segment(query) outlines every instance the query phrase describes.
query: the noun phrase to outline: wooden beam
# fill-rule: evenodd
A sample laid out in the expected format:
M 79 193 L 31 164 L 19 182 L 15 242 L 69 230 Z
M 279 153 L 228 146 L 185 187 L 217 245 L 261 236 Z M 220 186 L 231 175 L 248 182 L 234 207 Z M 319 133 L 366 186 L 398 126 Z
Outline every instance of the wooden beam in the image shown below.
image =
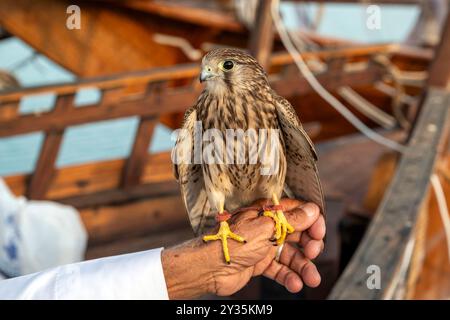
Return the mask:
M 78 207 L 83 207 L 111 203 L 120 203 L 131 199 L 135 199 L 172 194 L 179 194 L 178 184 L 175 180 L 171 168 L 170 152 L 162 152 L 164 153 L 150 154 L 148 156 L 140 185 L 126 189 L 120 189 L 120 175 L 125 165 L 125 160 L 121 159 L 117 160 L 109 160 L 90 163 L 59 168 L 55 171 L 46 195 L 47 199 L 66 203 Z M 26 192 L 26 186 L 31 177 L 30 175 L 17 175 L 13 176 L 5 177 L 5 181 L 15 195 L 24 195 Z
M 18 102 L 8 102 L 4 103 L 0 103 L 0 123 L 4 122 L 9 121 L 18 117 L 19 115 L 18 108 L 19 110 Z
M 430 179 L 441 145 L 445 140 L 449 132 L 450 121 L 449 114 L 450 93 L 441 90 L 431 89 L 428 94 L 408 146 L 408 150 L 403 156 L 400 162 L 395 176 L 370 226 L 352 259 L 332 291 L 329 299 L 381 299 L 392 298 L 391 294 L 396 290 L 395 281 L 403 276 L 399 272 L 406 248 L 414 233 L 414 229 L 421 207 L 425 201 Z M 379 275 L 381 280 L 381 286 L 379 290 L 370 289 L 367 285 L 368 276 L 367 268 L 373 265 L 379 267 L 381 271 Z
M 360 71 L 354 71 L 345 73 L 340 70 L 333 70 L 317 75 L 316 77 L 321 84 L 329 90 L 333 90 L 343 86 L 350 86 L 357 87 L 370 85 L 382 79 L 385 72 L 381 67 L 373 65 L 367 67 L 367 69 Z M 280 95 L 285 97 L 289 97 L 297 95 L 305 95 L 313 92 L 313 91 L 307 80 L 297 73 L 293 73 L 281 79 L 272 79 L 271 84 L 272 88 Z
M 63 114 L 51 112 L 37 116 L 33 115 L 26 115 L 14 120 L 2 124 L 0 128 L 0 137 L 9 136 L 31 132 L 45 130 L 61 130 L 69 126 L 132 116 L 138 116 L 149 117 L 159 115 L 160 113 L 181 112 L 196 100 L 202 90 L 178 90 L 174 89 L 163 95 L 155 95 L 141 99 L 120 102 L 115 102 L 111 104 L 104 104 L 88 106 L 81 108 L 75 108 Z
M 181 198 L 178 194 L 169 196 L 130 202 L 118 205 L 80 209 L 80 214 L 89 235 L 89 241 L 91 245 L 109 241 L 120 238 L 126 238 L 154 233 L 182 226 L 189 227 L 189 221 Z
M 54 166 L 62 139 L 63 135 L 63 131 L 53 131 L 47 134 L 43 143 L 35 169 L 28 187 L 27 197 L 34 200 L 46 198 L 45 197 L 47 190 L 50 185 L 53 178 Z
M 28 198 L 33 199 L 41 199 L 45 198 L 46 193 L 51 183 L 53 176 L 55 164 L 57 158 L 61 143 L 64 134 L 64 130 L 53 130 L 48 132 L 43 143 L 34 173 L 31 178 L 28 188 L 27 193 Z M 74 95 L 67 95 L 63 96 L 59 96 L 57 99 L 54 112 L 57 114 L 61 114 L 73 107 Z
M 261 0 L 259 3 L 256 15 L 256 20 L 252 30 L 250 39 L 249 48 L 250 54 L 252 54 L 263 67 L 267 70 L 269 66 L 271 51 L 272 51 L 274 36 L 274 31 L 271 13 L 271 8 L 272 0 Z
M 100 0 L 132 9 L 150 13 L 163 17 L 200 25 L 209 28 L 214 28 L 227 30 L 237 32 L 241 32 L 245 30 L 241 23 L 237 20 L 232 12 L 227 12 L 215 1 L 201 2 L 193 1 L 184 3 L 182 2 L 172 3 L 165 1 L 151 1 L 129 0 L 125 1 L 105 0 Z
M 427 208 L 424 208 L 428 210 L 426 235 L 422 238 L 425 242 L 422 252 L 424 256 L 422 260 L 423 267 L 416 268 L 420 275 L 416 282 L 410 286 L 410 291 L 411 299 L 422 300 L 437 300 L 446 298 L 450 296 L 450 268 L 448 252 L 445 230 L 443 227 L 439 207 L 434 192 L 430 192 L 430 199 Z M 437 165 L 438 170 L 436 172 L 439 176 L 447 203 L 450 203 L 450 143 L 448 143 L 445 155 Z
M 197 77 L 200 70 L 199 63 L 189 63 L 168 67 L 157 67 L 140 71 L 121 73 L 110 76 L 95 77 L 83 79 L 75 83 L 72 82 L 55 85 L 48 85 L 25 88 L 10 90 L 0 93 L 0 102 L 16 102 L 25 96 L 38 94 L 51 93 L 59 95 L 75 93 L 81 89 L 94 87 L 101 90 L 110 90 L 142 83 L 158 82 L 185 79 L 193 79 Z M 303 53 L 303 57 L 306 59 L 316 58 L 325 60 L 340 57 L 356 58 L 361 57 L 369 57 L 375 54 L 381 53 L 403 55 L 404 47 L 391 44 L 384 44 L 382 45 L 370 45 L 352 46 L 319 51 L 312 51 Z M 275 52 L 271 57 L 270 65 L 274 67 L 281 66 L 293 63 L 293 59 L 289 52 Z M 409 50 L 406 54 L 408 58 L 426 59 L 430 58 L 420 51 L 416 54 L 414 50 Z
M 102 4 L 92 1 L 75 2 L 81 6 L 81 28 L 74 30 L 66 29 L 67 9 L 73 2 L 66 0 L 0 0 L 0 24 L 10 32 L 47 57 L 81 77 L 111 74 L 120 72 L 145 69 L 164 65 L 168 66 L 188 61 L 177 48 L 157 43 L 153 38 L 156 33 L 168 34 L 184 38 L 189 41 L 216 42 L 216 37 L 208 30 L 199 26 L 178 21 L 173 21 L 156 15 L 140 14 L 134 10 L 124 10 L 106 3 Z M 32 21 L 36 28 L 31 28 L 27 21 Z M 185 11 L 178 8 L 179 13 Z
M 139 185 L 133 186 L 126 189 L 111 189 L 90 193 L 72 196 L 71 197 L 55 199 L 57 201 L 64 204 L 70 205 L 77 208 L 82 208 L 95 207 L 101 205 L 115 205 L 136 200 L 161 197 L 162 196 L 175 195 L 179 196 L 180 192 L 178 183 L 174 179 L 161 182 L 143 183 Z
M 441 38 L 441 42 L 438 49 L 437 48 L 436 54 L 431 66 L 429 74 L 428 85 L 431 86 L 450 89 L 450 13 L 448 13 L 446 21 L 443 28 Z
M 201 88 L 195 89 L 167 89 L 163 93 L 151 95 L 145 98 L 127 101 L 116 101 L 110 104 L 103 104 L 74 109 L 62 114 L 51 112 L 39 116 L 31 115 L 26 115 L 2 124 L 0 128 L 0 137 L 15 135 L 38 131 L 61 130 L 68 126 L 86 123 L 132 116 L 151 117 L 172 112 L 181 112 L 194 103 L 201 92 Z M 380 79 L 383 74 L 383 70 L 376 66 L 371 66 L 366 70 L 345 73 L 334 71 L 330 73 L 325 73 L 318 76 L 323 85 L 330 90 L 343 85 L 354 86 L 369 84 Z M 283 96 L 301 95 L 312 92 L 311 86 L 307 85 L 305 80 L 298 75 L 292 75 L 289 79 L 278 77 L 272 78 L 271 83 L 273 89 Z
M 141 118 L 139 124 L 136 134 L 132 150 L 130 155 L 128 158 L 124 169 L 122 181 L 122 187 L 127 188 L 139 184 L 148 158 L 148 150 L 152 135 L 153 137 L 154 128 L 157 122 L 157 118 L 153 117 L 148 118 Z

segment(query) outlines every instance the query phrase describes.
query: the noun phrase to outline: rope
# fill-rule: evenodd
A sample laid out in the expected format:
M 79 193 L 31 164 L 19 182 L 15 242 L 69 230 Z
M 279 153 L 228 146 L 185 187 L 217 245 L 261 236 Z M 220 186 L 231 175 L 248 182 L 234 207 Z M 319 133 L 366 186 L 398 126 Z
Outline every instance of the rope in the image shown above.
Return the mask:
M 396 119 L 382 110 L 378 108 L 370 102 L 365 99 L 351 88 L 347 86 L 338 88 L 338 92 L 341 96 L 343 98 L 355 108 L 363 114 L 381 126 L 386 129 L 393 129 L 396 125 Z
M 291 40 L 289 35 L 279 15 L 279 0 L 274 0 L 272 3 L 272 17 L 275 26 L 280 36 L 281 41 L 293 58 L 295 63 L 306 80 L 316 92 L 354 126 L 369 138 L 380 144 L 404 154 L 407 149 L 407 147 L 383 136 L 379 134 L 367 126 L 360 120 L 345 106 L 322 86 L 315 77 L 306 64 L 303 58 Z
M 178 48 L 191 60 L 196 61 L 201 59 L 202 55 L 202 51 L 194 48 L 186 39 L 179 37 L 165 34 L 155 33 L 153 37 L 153 41 L 159 44 L 171 46 Z

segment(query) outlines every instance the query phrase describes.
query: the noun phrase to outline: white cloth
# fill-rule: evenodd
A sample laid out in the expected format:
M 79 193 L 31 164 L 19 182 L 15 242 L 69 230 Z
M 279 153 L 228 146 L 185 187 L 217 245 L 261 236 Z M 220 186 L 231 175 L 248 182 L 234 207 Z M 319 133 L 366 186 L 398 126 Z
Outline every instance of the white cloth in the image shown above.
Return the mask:
M 0 176 L 0 271 L 10 277 L 29 274 L 57 266 L 77 262 L 83 260 L 87 241 L 87 234 L 77 210 L 71 207 L 48 201 L 29 201 L 23 197 L 15 197 Z
M 161 260 L 161 254 L 162 248 L 147 251 L 81 262 L 58 267 L 41 272 L 16 278 L 0 281 L 0 299 L 146 299 L 159 300 L 168 299 L 168 295 Z

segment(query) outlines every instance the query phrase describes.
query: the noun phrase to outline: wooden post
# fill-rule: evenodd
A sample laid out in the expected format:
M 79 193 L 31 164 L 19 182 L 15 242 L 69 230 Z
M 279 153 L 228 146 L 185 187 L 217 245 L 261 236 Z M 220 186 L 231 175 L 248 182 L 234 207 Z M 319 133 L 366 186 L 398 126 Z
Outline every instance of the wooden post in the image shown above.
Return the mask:
M 64 130 L 53 130 L 48 132 L 42 145 L 38 161 L 37 162 L 36 167 L 29 183 L 27 193 L 27 197 L 31 199 L 44 199 L 53 177 L 54 168 L 64 132 Z M 72 94 L 66 95 L 58 96 L 53 113 L 58 113 L 63 112 L 73 106 L 74 95 Z
M 147 118 L 141 118 L 136 134 L 133 147 L 130 155 L 125 165 L 123 173 L 122 182 L 122 187 L 127 188 L 139 184 L 148 156 L 148 150 L 151 139 L 157 120 L 155 117 L 151 117 Z
M 4 122 L 9 121 L 18 117 L 18 101 L 14 102 L 0 103 L 0 122 Z
M 447 15 L 446 21 L 443 27 L 441 35 L 441 42 L 439 46 L 436 51 L 435 58 L 431 66 L 429 73 L 428 86 L 439 87 L 445 89 L 450 87 L 450 12 Z
M 274 31 L 271 13 L 271 8 L 272 0 L 261 0 L 258 7 L 257 11 L 256 20 L 252 30 L 251 35 L 249 49 L 250 52 L 266 70 L 269 66 L 270 56 L 272 50 L 274 35 Z

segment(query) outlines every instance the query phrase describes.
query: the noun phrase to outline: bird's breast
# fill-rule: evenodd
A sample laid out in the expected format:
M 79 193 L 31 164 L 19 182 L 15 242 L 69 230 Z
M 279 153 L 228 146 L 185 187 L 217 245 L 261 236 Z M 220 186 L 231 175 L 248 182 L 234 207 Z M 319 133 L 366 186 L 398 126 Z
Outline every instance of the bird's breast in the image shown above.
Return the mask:
M 275 105 L 269 100 L 257 99 L 253 96 L 242 95 L 238 96 L 226 96 L 220 97 L 207 95 L 199 101 L 199 120 L 202 122 L 203 130 L 213 129 L 217 129 L 224 132 L 228 129 L 239 129 L 244 130 L 253 129 L 257 130 L 262 129 L 276 129 L 279 127 L 277 119 Z

